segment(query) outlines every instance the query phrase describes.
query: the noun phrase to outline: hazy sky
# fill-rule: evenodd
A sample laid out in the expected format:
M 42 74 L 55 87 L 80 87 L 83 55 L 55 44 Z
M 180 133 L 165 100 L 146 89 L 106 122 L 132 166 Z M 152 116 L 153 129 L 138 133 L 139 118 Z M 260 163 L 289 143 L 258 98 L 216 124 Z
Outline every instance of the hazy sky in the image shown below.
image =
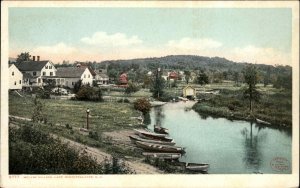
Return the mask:
M 111 59 L 125 59 L 145 57 L 155 57 L 180 54 L 189 54 L 213 57 L 217 56 L 224 57 L 231 60 L 256 63 L 291 65 L 291 41 L 292 37 L 291 14 L 291 9 L 286 8 L 277 9 L 273 8 L 257 9 L 252 8 L 247 9 L 217 8 L 9 8 L 9 53 L 11 58 L 22 52 L 28 51 L 33 55 L 40 55 L 42 59 L 48 59 L 54 62 L 61 62 L 62 60 L 99 61 Z

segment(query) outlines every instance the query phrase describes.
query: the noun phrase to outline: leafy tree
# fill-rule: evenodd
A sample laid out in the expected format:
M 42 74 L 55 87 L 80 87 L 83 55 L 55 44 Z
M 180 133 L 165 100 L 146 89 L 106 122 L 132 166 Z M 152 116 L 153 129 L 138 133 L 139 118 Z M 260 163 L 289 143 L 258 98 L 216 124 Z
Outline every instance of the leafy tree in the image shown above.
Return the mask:
M 159 99 L 163 94 L 163 89 L 165 86 L 165 81 L 161 76 L 161 71 L 156 71 L 155 76 L 152 87 L 150 91 L 152 92 L 154 98 L 155 98 Z
M 201 85 L 201 86 L 207 84 L 208 84 L 208 77 L 205 73 L 204 71 L 201 71 L 198 76 L 197 79 L 197 83 Z
M 185 71 L 184 72 L 186 84 L 188 84 L 191 76 L 191 72 L 187 70 Z
M 244 93 L 244 98 L 249 99 L 249 108 L 251 112 L 253 108 L 253 101 L 258 101 L 260 97 L 260 93 L 257 91 L 256 86 L 256 85 L 258 81 L 258 73 L 256 67 L 252 65 L 248 65 L 243 71 L 245 81 L 248 86 L 245 90 Z
M 141 111 L 143 114 L 143 115 L 147 114 L 150 110 L 151 109 L 151 105 L 149 101 L 147 99 L 143 98 L 139 99 L 137 99 L 134 103 L 134 108 L 137 110 Z
M 16 60 L 17 63 L 22 63 L 24 61 L 29 61 L 31 56 L 29 53 L 30 52 L 24 52 L 20 54 L 19 54 Z
M 76 82 L 73 89 L 74 93 L 77 93 L 80 89 L 82 85 L 82 80 L 80 80 Z
M 139 89 L 137 85 L 130 81 L 128 82 L 128 86 L 125 90 L 125 93 L 128 94 L 130 94 L 138 91 Z
M 290 74 L 288 75 L 278 75 L 276 80 L 273 85 L 273 87 L 277 88 L 280 89 L 278 88 L 292 89 L 292 75 Z

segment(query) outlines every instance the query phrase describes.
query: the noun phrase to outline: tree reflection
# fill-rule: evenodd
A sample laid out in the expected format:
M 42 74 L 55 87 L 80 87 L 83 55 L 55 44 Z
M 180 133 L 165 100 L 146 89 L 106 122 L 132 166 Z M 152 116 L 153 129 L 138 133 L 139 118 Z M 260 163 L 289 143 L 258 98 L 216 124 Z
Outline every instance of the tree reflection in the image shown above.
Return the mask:
M 249 130 L 246 128 L 244 128 L 241 132 L 245 139 L 244 145 L 245 149 L 244 156 L 243 160 L 244 160 L 246 168 L 250 169 L 254 168 L 256 172 L 258 172 L 260 168 L 262 160 L 261 158 L 262 156 L 260 149 L 261 149 L 260 146 L 259 142 L 264 140 L 265 135 L 261 135 L 262 139 L 261 137 L 260 139 L 258 135 L 261 129 L 256 129 L 258 130 L 256 134 L 253 134 L 253 122 L 250 122 L 250 130 Z
M 165 116 L 164 117 L 163 111 L 161 106 L 156 106 L 158 107 L 154 107 L 154 117 L 155 125 L 160 126 L 161 126 L 163 120 Z
M 151 120 L 150 113 L 146 113 L 144 116 L 144 121 L 142 122 L 146 125 L 150 125 L 151 124 Z

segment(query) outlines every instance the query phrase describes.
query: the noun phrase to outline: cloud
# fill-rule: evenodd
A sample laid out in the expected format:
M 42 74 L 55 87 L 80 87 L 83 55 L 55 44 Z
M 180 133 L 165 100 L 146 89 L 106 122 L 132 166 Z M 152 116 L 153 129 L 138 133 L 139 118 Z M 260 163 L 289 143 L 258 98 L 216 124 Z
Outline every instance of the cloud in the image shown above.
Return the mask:
M 127 35 L 120 33 L 109 35 L 104 32 L 98 32 L 93 34 L 90 38 L 86 37 L 81 39 L 80 41 L 88 45 L 72 45 L 61 42 L 50 46 L 39 46 L 31 50 L 30 49 L 31 55 L 40 55 L 42 59 L 49 59 L 55 62 L 61 62 L 64 60 L 77 61 L 97 61 L 121 59 L 143 58 L 152 57 L 159 57 L 169 55 L 196 55 L 212 57 L 219 56 L 237 62 L 245 62 L 274 65 L 276 64 L 285 65 L 292 65 L 291 60 L 291 53 L 283 52 L 274 48 L 266 48 L 250 45 L 243 47 L 227 48 L 219 41 L 207 38 L 189 38 L 187 37 L 175 40 L 172 40 L 150 47 L 143 43 L 143 41 L 136 36 L 127 37 Z M 12 57 L 14 57 L 21 52 L 11 51 Z
M 262 64 L 266 64 L 273 65 L 277 64 L 286 65 L 291 65 L 291 55 L 290 53 L 286 53 L 273 48 L 266 48 L 258 47 L 251 45 L 241 48 L 234 48 L 228 51 L 227 56 L 227 58 L 229 58 L 235 61 L 244 62 L 248 62 Z
M 142 44 L 144 42 L 135 35 L 130 37 L 129 37 L 125 34 L 121 33 L 117 33 L 110 35 L 105 32 L 96 32 L 90 37 L 85 37 L 80 40 L 82 42 L 89 45 L 101 46 L 106 48 L 115 47 L 124 47 Z
M 69 46 L 64 43 L 61 43 L 63 42 L 50 46 L 40 46 L 33 49 L 33 53 L 37 53 L 36 54 L 40 53 L 57 54 L 71 54 L 77 52 L 77 49 L 75 47 Z
M 196 39 L 186 37 L 179 40 L 171 40 L 167 42 L 166 46 L 171 49 L 178 50 L 183 50 L 196 51 L 209 49 L 213 49 L 218 48 L 222 46 L 222 43 L 218 41 L 212 39 L 206 38 L 196 38 Z

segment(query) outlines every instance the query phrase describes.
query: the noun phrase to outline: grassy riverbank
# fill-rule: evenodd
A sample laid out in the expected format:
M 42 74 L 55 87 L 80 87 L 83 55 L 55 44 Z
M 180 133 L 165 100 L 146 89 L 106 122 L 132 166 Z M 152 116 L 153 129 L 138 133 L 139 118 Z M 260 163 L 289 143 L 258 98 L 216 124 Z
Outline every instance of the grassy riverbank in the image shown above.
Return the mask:
M 227 89 L 221 89 L 219 95 L 201 95 L 199 96 L 202 100 L 193 106 L 193 109 L 201 114 L 208 115 L 224 117 L 231 119 L 241 119 L 250 120 L 256 118 L 269 122 L 273 125 L 270 126 L 291 127 L 292 125 L 292 95 L 291 91 L 287 90 L 282 90 L 276 89 L 269 87 L 258 87 L 261 94 L 261 98 L 258 102 L 254 102 L 253 110 L 254 111 L 250 112 L 249 107 L 249 101 L 243 98 L 243 92 L 241 87 L 239 90 Z

